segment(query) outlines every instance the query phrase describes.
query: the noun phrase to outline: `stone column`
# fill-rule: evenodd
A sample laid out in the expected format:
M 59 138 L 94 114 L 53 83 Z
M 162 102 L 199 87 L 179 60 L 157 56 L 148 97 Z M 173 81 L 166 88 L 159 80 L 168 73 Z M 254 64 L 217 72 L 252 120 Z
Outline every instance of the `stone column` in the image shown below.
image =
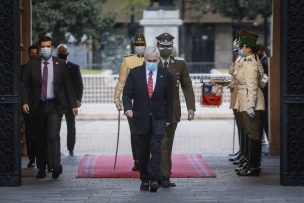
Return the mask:
M 281 12 L 280 5 L 280 1 L 273 1 L 273 15 L 272 26 L 273 24 L 272 31 L 272 55 L 270 58 L 269 74 L 270 78 L 269 83 L 269 106 L 268 110 L 269 120 L 269 150 L 271 155 L 280 155 L 280 87 L 280 71 L 280 51 L 281 47 L 280 42 L 280 31 L 281 33 L 280 26 L 281 28 L 280 21 Z
M 214 49 L 215 57 L 214 59 L 215 63 L 215 68 L 228 68 L 229 66 L 232 62 L 232 52 L 233 40 L 232 29 L 232 25 L 230 24 L 216 24 L 215 27 L 215 51 Z
M 32 36 L 32 9 L 31 0 L 21 0 L 20 10 L 21 14 L 20 12 L 21 40 L 21 64 L 22 64 L 26 63 L 29 59 L 28 54 L 28 49 L 31 44 Z
M 174 36 L 175 37 L 173 46 L 175 47 L 177 52 L 177 56 L 179 55 L 178 50 L 179 52 L 179 31 L 178 26 L 182 25 L 182 21 L 179 17 L 179 11 L 177 10 L 164 10 L 160 9 L 158 10 L 144 10 L 143 17 L 142 21 L 141 19 L 140 22 L 140 26 L 141 24 L 144 28 L 144 33 L 147 44 L 147 46 L 156 46 L 156 41 L 155 37 L 162 33 L 167 32 Z

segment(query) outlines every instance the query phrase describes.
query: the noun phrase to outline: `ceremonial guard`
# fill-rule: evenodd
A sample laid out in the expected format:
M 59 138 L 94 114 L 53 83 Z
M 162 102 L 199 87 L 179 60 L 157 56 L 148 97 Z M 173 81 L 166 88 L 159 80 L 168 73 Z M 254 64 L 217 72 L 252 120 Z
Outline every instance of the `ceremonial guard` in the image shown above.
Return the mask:
M 234 39 L 234 44 L 233 57 L 234 61 L 230 67 L 229 70 L 229 74 L 231 74 L 230 93 L 231 91 L 230 103 L 230 107 L 233 111 L 237 128 L 238 133 L 239 145 L 239 152 L 235 155 L 237 156 L 228 160 L 232 161 L 236 165 L 240 164 L 246 156 L 246 137 L 244 131 L 244 126 L 242 122 L 241 115 L 241 113 L 237 111 L 236 106 L 237 97 L 238 93 L 238 86 L 237 81 L 233 73 L 238 69 L 240 69 L 240 66 L 244 58 L 239 55 L 239 40 L 237 39 L 235 41 Z
M 183 58 L 171 56 L 173 47 L 173 41 L 174 37 L 168 33 L 164 33 L 156 37 L 157 43 L 158 48 L 160 52 L 160 60 L 159 67 L 165 68 L 170 72 L 173 77 L 172 90 L 173 88 L 173 114 L 172 123 L 166 128 L 166 132 L 164 137 L 161 143 L 161 157 L 160 178 L 161 186 L 165 188 L 174 187 L 176 184 L 170 181 L 172 165 L 171 157 L 174 137 L 178 122 L 180 121 L 181 113 L 180 101 L 179 94 L 179 87 L 181 87 L 184 94 L 188 111 L 188 121 L 192 120 L 194 117 L 195 105 L 195 101 L 193 89 L 192 84 L 186 64 Z
M 134 42 L 135 54 L 133 54 L 126 56 L 125 57 L 121 65 L 118 81 L 116 85 L 114 96 L 114 102 L 116 106 L 116 107 L 119 111 L 123 109 L 122 101 L 121 100 L 121 96 L 126 80 L 131 69 L 142 65 L 144 61 L 144 56 L 146 45 L 146 43 L 144 35 L 140 33 L 135 34 Z M 131 144 L 134 163 L 132 170 L 139 170 L 138 157 L 138 145 L 136 139 L 136 138 L 133 132 L 134 130 L 134 126 L 132 122 L 132 118 L 128 117 L 128 121 L 131 135 Z
M 263 94 L 261 88 L 261 84 L 263 73 L 255 49 L 258 36 L 254 33 L 246 31 L 239 31 L 240 45 L 239 55 L 244 58 L 240 63 L 240 65 L 235 70 L 233 74 L 237 82 L 238 88 L 237 98 L 235 107 L 240 114 L 247 138 L 247 151 L 246 158 L 242 165 L 237 170 L 237 174 L 240 176 L 258 176 L 260 172 L 261 158 L 261 143 L 263 124 L 263 111 L 265 110 Z

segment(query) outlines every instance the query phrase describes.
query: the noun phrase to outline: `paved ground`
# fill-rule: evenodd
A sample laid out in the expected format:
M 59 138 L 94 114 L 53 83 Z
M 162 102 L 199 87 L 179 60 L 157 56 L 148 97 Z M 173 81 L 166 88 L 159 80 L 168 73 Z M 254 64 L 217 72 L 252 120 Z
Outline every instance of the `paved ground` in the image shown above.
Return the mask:
M 66 127 L 63 121 L 61 134 L 62 140 L 62 159 L 64 171 L 58 180 L 52 180 L 50 173 L 44 180 L 39 180 L 35 179 L 36 169 L 28 169 L 24 168 L 27 162 L 26 156 L 22 158 L 23 172 L 23 185 L 19 187 L 4 187 L 0 188 L 0 202 L 77 202 L 173 202 L 177 203 L 192 202 L 255 203 L 281 203 L 289 202 L 291 203 L 304 202 L 304 187 L 284 187 L 279 185 L 279 157 L 265 156 L 262 163 L 263 167 L 261 177 L 239 177 L 235 175 L 233 165 L 227 161 L 227 154 L 232 152 L 232 143 L 233 119 L 219 119 L 215 120 L 196 120 L 191 122 L 184 120 L 178 125 L 174 147 L 174 153 L 200 153 L 217 174 L 217 178 L 173 179 L 177 184 L 177 188 L 161 189 L 156 193 L 144 192 L 139 191 L 140 180 L 136 179 L 77 179 L 76 176 L 79 163 L 84 154 L 114 154 L 116 145 L 117 127 L 117 120 L 83 120 L 77 122 L 77 143 L 75 149 L 75 156 L 71 157 L 67 155 L 66 144 Z M 121 134 L 119 154 L 131 154 L 130 147 L 128 128 L 126 120 L 121 121 Z

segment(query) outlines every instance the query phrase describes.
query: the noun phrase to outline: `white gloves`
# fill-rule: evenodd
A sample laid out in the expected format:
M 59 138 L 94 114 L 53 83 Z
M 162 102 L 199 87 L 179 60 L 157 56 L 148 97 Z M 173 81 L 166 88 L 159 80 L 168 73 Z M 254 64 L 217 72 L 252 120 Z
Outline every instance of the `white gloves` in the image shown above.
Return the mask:
M 255 112 L 253 107 L 251 107 L 247 109 L 247 113 L 249 117 L 254 118 L 255 116 Z

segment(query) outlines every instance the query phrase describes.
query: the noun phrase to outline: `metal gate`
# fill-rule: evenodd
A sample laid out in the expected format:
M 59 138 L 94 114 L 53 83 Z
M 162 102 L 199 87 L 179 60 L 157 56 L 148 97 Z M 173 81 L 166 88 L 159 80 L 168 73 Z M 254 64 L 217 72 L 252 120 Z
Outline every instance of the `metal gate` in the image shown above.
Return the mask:
M 304 185 L 304 33 L 304 15 L 303 11 L 304 5 L 304 1 L 300 0 L 281 0 L 281 185 Z
M 0 186 L 16 186 L 21 184 L 21 178 L 20 133 L 20 111 L 19 93 L 20 59 L 20 39 L 19 16 L 20 16 L 19 9 L 19 0 L 0 0 L 0 76 Z

